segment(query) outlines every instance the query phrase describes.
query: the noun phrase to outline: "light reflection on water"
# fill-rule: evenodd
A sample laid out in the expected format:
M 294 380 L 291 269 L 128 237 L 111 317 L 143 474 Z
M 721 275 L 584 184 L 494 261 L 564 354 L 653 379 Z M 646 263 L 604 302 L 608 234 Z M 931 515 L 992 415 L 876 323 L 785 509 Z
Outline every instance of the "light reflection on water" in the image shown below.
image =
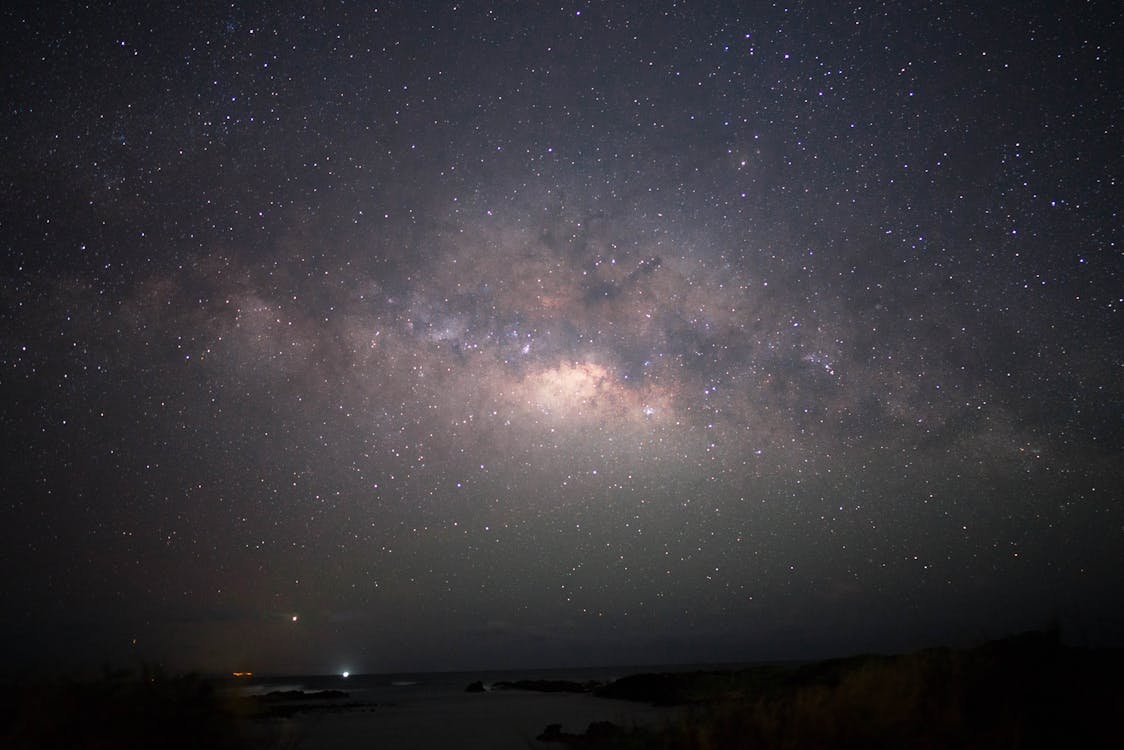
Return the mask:
M 221 689 L 236 695 L 257 696 L 273 692 L 296 691 L 312 692 L 336 690 L 348 693 L 342 701 L 398 705 L 446 699 L 464 694 L 468 684 L 481 681 L 489 692 L 497 682 L 527 680 L 563 680 L 581 683 L 594 682 L 604 684 L 628 675 L 657 672 L 676 672 L 722 668 L 717 665 L 649 665 L 645 666 L 631 666 L 503 671 L 476 671 L 429 673 L 351 674 L 346 678 L 339 674 L 318 675 L 262 676 L 243 678 L 227 678 L 220 680 Z

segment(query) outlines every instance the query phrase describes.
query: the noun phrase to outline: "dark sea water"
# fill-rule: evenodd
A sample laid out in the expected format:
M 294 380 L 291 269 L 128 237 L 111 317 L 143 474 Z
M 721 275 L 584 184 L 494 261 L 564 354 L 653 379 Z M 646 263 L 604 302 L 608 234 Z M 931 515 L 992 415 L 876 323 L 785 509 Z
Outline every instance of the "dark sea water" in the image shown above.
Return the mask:
M 299 690 L 308 691 L 339 690 L 348 692 L 352 700 L 366 702 L 406 702 L 430 700 L 451 693 L 462 694 L 470 683 L 481 681 L 489 689 L 497 682 L 526 680 L 564 680 L 582 683 L 591 682 L 606 683 L 624 676 L 647 672 L 688 671 L 719 668 L 712 666 L 631 666 L 499 671 L 479 671 L 423 673 L 353 674 L 346 677 L 339 674 L 329 675 L 269 676 L 223 680 L 224 686 L 244 695 L 259 695 L 277 691 Z
M 600 698 L 587 694 L 543 693 L 518 690 L 490 690 L 484 693 L 468 693 L 465 689 L 471 682 L 482 681 L 489 688 L 497 682 L 535 679 L 607 682 L 633 673 L 668 671 L 691 671 L 699 666 L 661 666 L 398 674 L 290 676 L 242 678 L 221 681 L 222 689 L 245 695 L 260 695 L 276 691 L 306 691 L 339 690 L 348 693 L 347 697 L 329 701 L 308 701 L 309 709 L 284 718 L 247 720 L 247 733 L 267 747 L 310 749 L 379 747 L 386 750 L 424 748 L 558 748 L 535 740 L 548 724 L 560 723 L 567 732 L 581 732 L 593 721 L 610 721 L 627 727 L 636 724 L 654 725 L 675 720 L 678 710 Z

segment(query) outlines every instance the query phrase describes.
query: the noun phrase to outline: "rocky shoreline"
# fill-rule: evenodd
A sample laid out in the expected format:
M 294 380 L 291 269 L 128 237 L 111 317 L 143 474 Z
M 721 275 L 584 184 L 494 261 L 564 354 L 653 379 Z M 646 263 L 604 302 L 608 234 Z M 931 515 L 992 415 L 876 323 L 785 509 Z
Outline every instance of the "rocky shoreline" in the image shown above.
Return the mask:
M 931 649 L 900 655 L 863 655 L 804 664 L 756 666 L 743 669 L 631 675 L 592 689 L 594 696 L 666 706 L 687 706 L 683 720 L 663 728 L 619 726 L 608 722 L 593 722 L 583 733 L 568 733 L 558 724 L 548 725 L 536 739 L 575 748 L 770 748 L 877 747 L 990 748 L 1119 747 L 1119 716 L 1124 715 L 1124 690 L 1118 678 L 1124 666 L 1124 650 L 1092 650 L 1064 647 L 1056 632 L 1026 633 L 966 650 Z

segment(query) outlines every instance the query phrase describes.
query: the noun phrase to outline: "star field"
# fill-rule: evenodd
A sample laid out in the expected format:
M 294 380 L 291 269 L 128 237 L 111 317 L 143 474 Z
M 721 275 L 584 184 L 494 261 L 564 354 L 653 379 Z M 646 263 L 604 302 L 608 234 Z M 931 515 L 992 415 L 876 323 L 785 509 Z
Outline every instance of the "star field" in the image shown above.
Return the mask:
M 288 5 L 5 9 L 0 298 L 0 420 L 6 440 L 0 523 L 9 617 L 0 629 L 16 663 L 152 658 L 214 671 L 322 672 L 787 658 L 971 641 L 1059 621 L 1072 637 L 1119 644 L 1122 522 L 1120 149 L 1116 12 L 1095 1 L 1054 12 L 997 6 L 476 3 Z

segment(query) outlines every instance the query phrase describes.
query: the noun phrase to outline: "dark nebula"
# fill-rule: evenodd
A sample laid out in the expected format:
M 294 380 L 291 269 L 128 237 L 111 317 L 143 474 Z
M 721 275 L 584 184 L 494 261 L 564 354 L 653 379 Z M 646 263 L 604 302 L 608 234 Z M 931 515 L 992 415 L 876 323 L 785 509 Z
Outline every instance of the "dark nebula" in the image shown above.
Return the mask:
M 0 555 L 7 576 L 0 636 L 16 670 L 142 659 L 216 671 L 334 672 L 791 658 L 971 642 L 1060 621 L 1067 639 L 1119 644 L 1124 630 L 1124 470 L 1119 11 L 1109 2 L 1058 7 L 699 3 L 392 3 L 248 8 L 226 4 L 13 4 L 3 7 L 0 317 L 0 424 L 4 437 Z

